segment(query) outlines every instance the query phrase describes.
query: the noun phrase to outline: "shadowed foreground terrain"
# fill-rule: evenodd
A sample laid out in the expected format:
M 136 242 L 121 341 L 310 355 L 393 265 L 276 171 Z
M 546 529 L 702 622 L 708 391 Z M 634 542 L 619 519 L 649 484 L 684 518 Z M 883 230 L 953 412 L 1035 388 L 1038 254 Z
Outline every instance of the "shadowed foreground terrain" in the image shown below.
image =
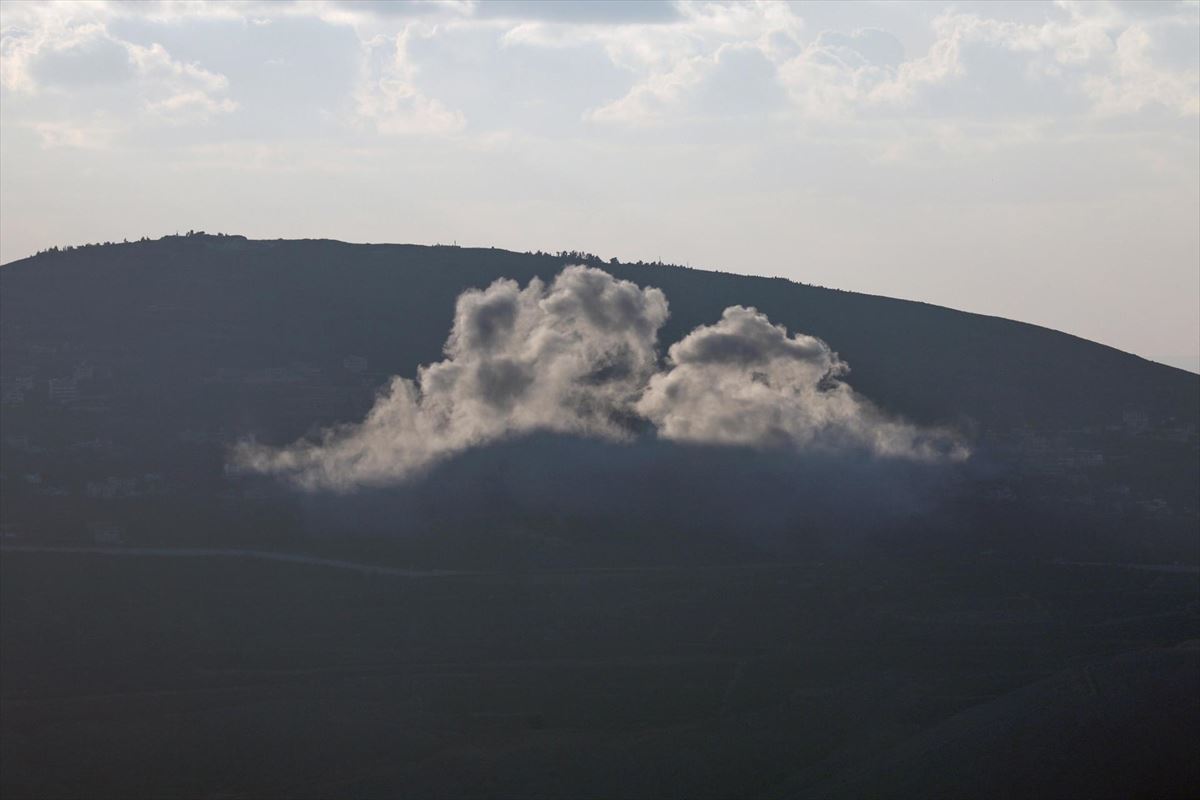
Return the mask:
M 4 796 L 631 797 L 1189 796 L 1196 787 L 1198 619 L 1195 573 L 1110 567 L 996 562 L 901 561 L 632 570 L 573 570 L 435 577 L 362 576 L 346 570 L 227 557 L 169 558 L 5 552 L 2 558 Z

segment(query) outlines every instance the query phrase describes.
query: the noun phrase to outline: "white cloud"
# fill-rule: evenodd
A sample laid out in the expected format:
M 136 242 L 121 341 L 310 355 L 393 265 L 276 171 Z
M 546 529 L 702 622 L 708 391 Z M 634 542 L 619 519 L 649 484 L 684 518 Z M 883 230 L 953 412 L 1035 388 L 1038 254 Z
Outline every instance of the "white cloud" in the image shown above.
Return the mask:
M 882 30 L 865 29 L 846 34 L 834 31 L 823 32 L 796 55 L 779 65 L 780 79 L 801 112 L 809 117 L 824 119 L 842 117 L 853 114 L 868 99 L 896 80 L 900 61 L 893 53 L 897 50 L 902 54 L 903 48 L 897 40 Z
M 750 68 L 749 80 L 740 90 L 752 92 L 775 85 L 772 63 L 794 49 L 805 24 L 786 4 L 765 2 L 750 4 L 680 4 L 681 19 L 671 24 L 615 27 L 586 31 L 587 38 L 600 42 L 614 64 L 635 76 L 635 82 L 625 95 L 592 110 L 586 115 L 589 120 L 636 125 L 652 124 L 676 117 L 714 117 L 733 110 L 741 114 L 746 107 L 728 102 L 732 99 L 727 92 L 706 92 L 706 84 L 718 84 L 733 71 Z M 509 39 L 518 43 L 562 46 L 572 40 L 572 31 L 529 23 L 509 33 Z
M 1157 43 L 1151 31 L 1141 24 L 1126 29 L 1117 37 L 1112 69 L 1105 73 L 1088 77 L 1083 86 L 1095 103 L 1097 112 L 1107 115 L 1135 113 L 1156 106 L 1181 115 L 1200 115 L 1200 71 L 1194 63 L 1191 69 L 1165 69 L 1155 61 Z M 1200 37 L 1200 30 L 1194 24 L 1190 29 L 1193 37 Z
M 887 34 L 857 30 L 848 36 L 824 31 L 797 56 L 780 65 L 780 75 L 804 114 L 822 119 L 885 114 L 984 119 L 1019 116 L 1107 115 L 1136 112 L 1155 104 L 1181 115 L 1197 114 L 1197 70 L 1152 62 L 1156 37 L 1178 26 L 1195 30 L 1196 19 L 1185 15 L 1157 21 L 1154 35 L 1148 25 L 1134 23 L 1105 6 L 1069 8 L 1069 15 L 1033 25 L 952 12 L 939 15 L 933 22 L 935 40 L 924 55 L 897 63 L 879 57 L 878 50 L 858 46 L 868 35 L 880 43 Z
M 364 60 L 360 82 L 354 97 L 357 121 L 369 124 L 381 134 L 394 135 L 428 134 L 433 135 L 454 133 L 462 130 L 466 123 L 462 113 L 448 108 L 439 101 L 424 94 L 416 85 L 417 68 L 407 54 L 410 37 L 432 35 L 437 29 L 421 29 L 414 23 L 408 25 L 393 38 L 379 37 L 364 43 Z
M 102 119 L 94 121 L 64 122 L 36 122 L 30 126 L 37 136 L 43 149 L 68 148 L 87 150 L 103 150 L 111 144 L 118 132 L 114 126 Z
M 1045 8 L 1043 21 L 1021 21 L 948 10 L 932 20 L 932 43 L 920 53 L 906 53 L 898 38 L 880 27 L 806 32 L 805 7 L 766 1 L 753 3 L 687 2 L 615 12 L 601 5 L 549 10 L 530 3 L 417 2 L 392 5 L 352 2 L 272 3 L 18 4 L 6 11 L 3 35 L 3 86 L 24 95 L 74 92 L 77 98 L 102 86 L 125 85 L 149 118 L 183 123 L 213 119 L 236 109 L 226 76 L 174 58 L 156 43 L 126 41 L 112 34 L 111 21 L 136 17 L 175 27 L 203 17 L 261 24 L 274 18 L 303 16 L 354 29 L 363 45 L 362 78 L 347 101 L 352 120 L 383 135 L 444 134 L 464 131 L 471 107 L 453 107 L 421 85 L 421 66 L 410 47 L 418 37 L 435 42 L 450 29 L 485 30 L 502 44 L 492 57 L 504 59 L 508 47 L 600 48 L 614 68 L 630 76 L 628 89 L 583 113 L 584 120 L 621 126 L 687 122 L 788 111 L 794 125 L 858 122 L 874 118 L 953 119 L 970 122 L 1068 114 L 1099 119 L 1152 111 L 1185 116 L 1200 114 L 1200 83 L 1195 44 L 1200 6 L 1170 3 L 1153 11 L 1135 4 L 1065 2 Z
M 199 120 L 234 111 L 238 106 L 233 100 L 222 96 L 229 89 L 229 81 L 225 76 L 208 71 L 197 65 L 183 63 L 173 59 L 161 45 L 156 44 L 146 47 L 133 44 L 125 44 L 141 80 L 146 109 L 171 121 Z
M 96 146 L 96 142 L 111 140 L 117 128 L 151 120 L 170 123 L 199 122 L 234 111 L 238 105 L 228 97 L 229 79 L 197 64 L 178 61 L 160 44 L 141 45 L 115 36 L 100 17 L 105 8 L 66 4 L 32 8 L 24 7 L 12 22 L 7 17 L 0 38 L 0 73 L 3 89 L 32 109 L 26 124 L 38 132 L 46 146 Z M 103 138 L 82 134 L 98 118 L 106 119 Z
M 720 77 L 721 53 L 757 51 L 772 68 L 759 79 L 784 86 L 801 121 L 846 121 L 879 116 L 986 118 L 1013 115 L 1090 115 L 1094 117 L 1136 113 L 1153 106 L 1181 115 L 1196 115 L 1199 91 L 1195 63 L 1198 7 L 1189 6 L 1146 20 L 1109 5 L 1064 5 L 1057 10 L 1048 7 L 1044 21 L 1031 24 L 947 10 L 932 21 L 933 41 L 924 53 L 907 56 L 899 39 L 882 29 L 825 30 L 803 42 L 804 23 L 786 4 L 684 5 L 681 20 L 668 25 L 616 26 L 599 29 L 531 22 L 514 27 L 505 36 L 510 45 L 569 47 L 588 41 L 601 41 L 614 64 L 628 71 L 635 80 L 626 94 L 593 110 L 587 117 L 597 121 L 635 125 L 723 113 L 721 105 L 696 105 L 706 83 Z M 1188 40 L 1184 60 L 1156 58 L 1170 39 L 1182 36 Z

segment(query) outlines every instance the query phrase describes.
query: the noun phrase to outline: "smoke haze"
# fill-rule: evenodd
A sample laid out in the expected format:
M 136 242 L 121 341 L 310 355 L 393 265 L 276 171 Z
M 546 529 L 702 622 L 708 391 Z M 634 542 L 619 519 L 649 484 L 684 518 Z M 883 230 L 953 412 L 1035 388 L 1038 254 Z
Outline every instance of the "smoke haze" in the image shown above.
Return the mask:
M 234 448 L 233 463 L 246 470 L 280 476 L 303 488 L 341 491 L 403 483 L 442 460 L 469 449 L 532 432 L 558 433 L 616 441 L 630 441 L 650 422 L 661 439 L 697 444 L 730 445 L 832 454 L 853 452 L 878 457 L 930 461 L 963 460 L 968 451 L 953 435 L 890 419 L 840 380 L 849 370 L 823 340 L 801 334 L 790 335 L 753 308 L 728 307 L 717 324 L 697 328 L 669 349 L 664 369 L 659 367 L 657 335 L 668 316 L 667 297 L 655 287 L 642 288 L 595 268 L 574 266 L 564 269 L 548 286 L 536 278 L 523 289 L 508 278 L 459 296 L 443 361 L 420 367 L 415 381 L 396 376 L 362 423 L 337 426 L 314 438 L 277 449 L 246 441 Z

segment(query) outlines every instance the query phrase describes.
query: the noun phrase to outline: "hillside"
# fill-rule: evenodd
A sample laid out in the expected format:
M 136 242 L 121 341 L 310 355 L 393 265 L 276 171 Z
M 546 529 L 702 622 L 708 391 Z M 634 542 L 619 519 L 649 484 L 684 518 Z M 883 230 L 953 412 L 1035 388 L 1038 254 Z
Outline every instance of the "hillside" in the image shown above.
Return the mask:
M 462 291 L 506 276 L 524 283 L 535 276 L 547 279 L 578 258 L 470 248 L 348 244 L 332 241 L 250 241 L 237 237 L 193 236 L 47 253 L 5 265 L 2 274 L 5 352 L 12 367 L 24 366 L 22 348 L 32 344 L 91 349 L 133 347 L 154 366 L 178 367 L 186 360 L 193 371 L 238 365 L 275 366 L 299 358 L 329 369 L 348 355 L 365 356 L 373 372 L 411 375 L 418 364 L 437 359 L 448 328 L 454 299 Z M 920 421 L 969 419 L 987 428 L 1023 425 L 1052 429 L 1122 423 L 1124 413 L 1137 410 L 1157 424 L 1200 421 L 1200 377 L 1046 328 L 924 304 L 820 288 L 773 278 L 761 278 L 657 265 L 595 262 L 617 277 L 663 288 L 671 302 L 671 317 L 662 335 L 667 344 L 695 327 L 715 320 L 726 306 L 736 303 L 757 307 L 775 321 L 826 340 L 852 366 L 854 386 L 886 407 Z
M 232 483 L 224 468 L 228 446 L 247 437 L 280 444 L 333 422 L 358 420 L 391 375 L 413 376 L 418 365 L 439 359 L 458 293 L 500 279 L 550 279 L 565 265 L 583 261 L 668 295 L 671 315 L 661 334 L 662 350 L 698 325 L 711 323 L 732 303 L 754 306 L 791 330 L 822 337 L 850 366 L 849 383 L 885 410 L 918 422 L 952 426 L 970 439 L 976 454 L 964 476 L 971 490 L 940 517 L 942 526 L 1027 526 L 1031 514 L 1089 536 L 1092 527 L 1145 542 L 1171 541 L 1156 557 L 1193 557 L 1197 503 L 1200 377 L 1045 328 L 923 304 L 819 288 L 779 279 L 749 277 L 654 264 L 604 262 L 579 254 L 548 255 L 440 246 L 354 245 L 331 241 L 259 241 L 204 234 L 46 252 L 0 268 L 0 352 L 4 385 L 4 471 L 7 530 L 17 536 L 96 537 L 98 507 L 123 539 L 149 519 L 178 519 L 180 508 L 194 506 L 203 517 L 222 502 L 239 522 L 262 532 L 243 503 L 271 490 Z M 136 505 L 140 523 L 125 519 Z

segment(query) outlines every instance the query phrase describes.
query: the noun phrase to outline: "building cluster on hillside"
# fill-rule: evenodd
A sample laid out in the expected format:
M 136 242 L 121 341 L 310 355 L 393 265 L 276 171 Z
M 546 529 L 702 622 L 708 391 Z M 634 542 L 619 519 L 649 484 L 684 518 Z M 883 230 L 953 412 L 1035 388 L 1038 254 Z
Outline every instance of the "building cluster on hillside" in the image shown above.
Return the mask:
M 1004 467 L 1001 475 L 975 485 L 976 496 L 987 503 L 1007 505 L 1033 501 L 1092 514 L 1130 516 L 1149 521 L 1193 518 L 1200 512 L 1192 505 L 1177 498 L 1169 499 L 1150 493 L 1150 487 L 1139 482 L 1146 460 L 1183 459 L 1200 455 L 1200 441 L 1194 424 L 1168 418 L 1157 419 L 1143 410 L 1134 408 L 1106 424 L 1051 430 L 1027 427 L 985 431 L 979 438 L 980 452 L 988 454 Z
M 100 399 L 95 390 L 97 382 L 103 380 L 111 380 L 113 371 L 109 368 L 100 368 L 88 362 L 81 362 L 72 367 L 69 373 L 52 374 L 42 379 L 30 374 L 8 375 L 0 378 L 0 402 L 5 406 L 20 406 L 28 404 L 36 404 L 41 396 L 52 406 L 70 408 L 78 407 L 86 387 L 94 399 Z M 38 385 L 44 385 L 44 395 L 37 390 Z
M 1061 433 L 1049 434 L 1020 430 L 1007 437 L 998 440 L 999 448 L 1020 471 L 1037 475 L 1054 476 L 1066 476 L 1102 467 L 1106 464 L 1105 453 L 1092 442 L 1080 442 L 1078 437 Z

